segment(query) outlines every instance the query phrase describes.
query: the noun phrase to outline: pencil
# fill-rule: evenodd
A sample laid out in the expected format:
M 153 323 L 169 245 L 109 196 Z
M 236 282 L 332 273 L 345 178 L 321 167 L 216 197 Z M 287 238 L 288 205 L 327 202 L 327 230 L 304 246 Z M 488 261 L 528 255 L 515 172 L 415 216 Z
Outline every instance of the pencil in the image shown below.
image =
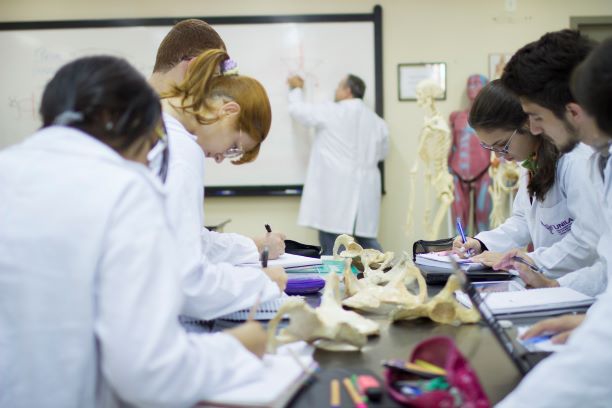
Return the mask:
M 447 374 L 446 370 L 440 367 L 423 360 L 417 359 L 413 363 L 431 372 L 439 375 L 446 376 Z
M 343 383 L 352 400 L 356 408 L 367 408 L 367 406 L 362 400 L 359 394 L 356 390 L 350 378 L 344 378 Z
M 247 321 L 253 321 L 256 313 L 259 306 L 263 290 L 261 290 L 256 299 L 254 304 L 251 307 L 248 314 Z
M 330 407 L 335 408 L 339 408 L 341 407 L 340 384 L 338 379 L 333 379 L 330 384 L 331 388 L 330 393 Z

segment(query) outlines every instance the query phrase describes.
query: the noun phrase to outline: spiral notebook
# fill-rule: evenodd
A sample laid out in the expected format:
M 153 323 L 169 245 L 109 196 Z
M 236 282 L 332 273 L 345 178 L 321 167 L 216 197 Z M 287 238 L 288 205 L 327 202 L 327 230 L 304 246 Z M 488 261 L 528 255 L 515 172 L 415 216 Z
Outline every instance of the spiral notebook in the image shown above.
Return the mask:
M 254 320 L 271 320 L 275 316 L 282 304 L 283 304 L 290 299 L 296 299 L 303 298 L 300 296 L 292 296 L 284 295 L 280 297 L 260 304 L 254 316 Z M 245 309 L 235 312 L 219 317 L 219 319 L 234 321 L 247 321 L 250 310 L 248 309 Z

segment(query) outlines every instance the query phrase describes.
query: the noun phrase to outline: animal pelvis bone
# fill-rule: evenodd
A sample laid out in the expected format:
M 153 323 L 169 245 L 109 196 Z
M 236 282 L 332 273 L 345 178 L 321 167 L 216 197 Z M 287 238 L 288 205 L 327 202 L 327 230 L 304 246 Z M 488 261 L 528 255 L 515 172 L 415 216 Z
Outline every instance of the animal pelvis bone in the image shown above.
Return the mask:
M 390 271 L 383 275 L 390 275 L 391 280 L 384 286 L 379 286 L 366 278 L 358 280 L 350 270 L 350 265 L 348 261 L 344 271 L 345 292 L 349 297 L 342 302 L 345 306 L 369 312 L 376 313 L 386 314 L 400 306 L 407 307 L 421 304 L 427 299 L 427 286 L 419 270 L 409 263 L 407 259 L 404 259 Z M 415 281 L 418 283 L 418 294 L 413 294 L 407 289 L 406 284 L 410 284 Z
M 364 249 L 356 242 L 353 237 L 345 234 L 341 234 L 335 240 L 333 249 L 334 259 L 339 260 L 343 258 L 348 259 L 352 259 L 354 264 L 358 269 L 362 269 L 366 278 L 374 282 L 381 283 L 382 275 L 384 271 L 394 258 L 394 252 L 387 252 L 383 253 L 375 249 Z M 339 249 L 344 246 L 345 250 L 339 253 Z
M 409 306 L 400 306 L 390 313 L 390 317 L 392 321 L 403 320 L 409 320 L 424 317 L 428 317 L 433 321 L 439 323 L 447 324 L 474 323 L 480 321 L 480 314 L 476 308 L 469 309 L 457 302 L 454 296 L 454 292 L 461 287 L 456 276 L 451 275 L 448 280 L 444 288 L 435 296 L 426 303 Z
M 291 299 L 283 304 L 274 318 L 268 324 L 268 351 L 274 353 L 278 345 L 290 343 L 301 340 L 314 344 L 316 347 L 334 351 L 348 351 L 359 350 L 366 344 L 368 335 L 377 335 L 380 330 L 379 324 L 352 311 L 344 310 L 341 305 L 339 289 L 339 279 L 336 273 L 331 272 L 328 276 L 322 297 L 321 305 L 315 310 L 305 302 L 303 298 Z M 290 321 L 288 326 L 280 330 L 276 337 L 276 328 L 284 315 L 289 315 Z

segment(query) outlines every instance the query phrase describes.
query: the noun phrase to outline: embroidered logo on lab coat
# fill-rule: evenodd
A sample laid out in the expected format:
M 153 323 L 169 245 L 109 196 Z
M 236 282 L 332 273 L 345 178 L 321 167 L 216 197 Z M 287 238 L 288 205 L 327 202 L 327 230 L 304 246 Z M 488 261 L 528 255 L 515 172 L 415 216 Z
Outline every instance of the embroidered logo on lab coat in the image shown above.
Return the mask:
M 561 223 L 555 224 L 545 224 L 544 222 L 540 221 L 541 225 L 548 230 L 551 235 L 554 235 L 555 233 L 559 235 L 563 235 L 570 231 L 571 230 L 571 226 L 574 220 L 571 217 L 566 220 L 562 221 Z

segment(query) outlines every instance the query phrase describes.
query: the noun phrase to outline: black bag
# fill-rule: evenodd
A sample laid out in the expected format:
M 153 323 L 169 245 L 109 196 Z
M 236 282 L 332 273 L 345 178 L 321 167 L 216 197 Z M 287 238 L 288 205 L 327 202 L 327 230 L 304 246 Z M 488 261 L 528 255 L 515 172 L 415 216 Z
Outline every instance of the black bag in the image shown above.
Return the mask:
M 285 240 L 285 252 L 291 254 L 304 256 L 314 258 L 321 258 L 321 246 L 310 245 L 301 243 L 291 240 Z
M 423 240 L 419 240 L 413 243 L 413 261 L 417 260 L 416 259 L 416 255 L 419 254 L 433 252 L 438 252 L 447 250 L 451 250 L 453 246 L 454 237 L 450 238 L 430 241 Z

